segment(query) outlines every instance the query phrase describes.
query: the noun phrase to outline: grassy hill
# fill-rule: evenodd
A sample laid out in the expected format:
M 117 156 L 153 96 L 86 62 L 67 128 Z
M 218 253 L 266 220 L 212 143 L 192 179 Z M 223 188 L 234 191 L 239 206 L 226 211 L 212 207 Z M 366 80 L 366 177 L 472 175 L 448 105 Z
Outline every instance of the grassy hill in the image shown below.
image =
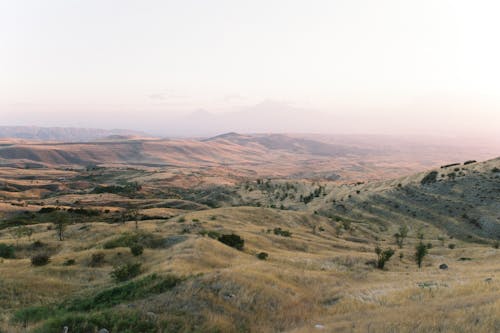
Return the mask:
M 245 180 L 236 185 L 187 187 L 174 187 L 176 180 L 154 170 L 105 168 L 86 170 L 33 170 L 2 168 L 1 176 L 6 185 L 2 193 L 0 232 L 0 293 L 0 332 L 60 332 L 65 325 L 73 332 L 95 332 L 102 327 L 114 332 L 318 332 L 493 332 L 499 329 L 500 293 L 498 250 L 499 210 L 498 192 L 500 159 L 493 160 L 433 170 L 393 180 L 338 185 L 334 182 L 285 179 L 267 179 Z M 377 246 L 396 251 L 383 270 L 375 268 Z M 424 243 L 428 253 L 419 269 L 414 260 L 415 246 Z M 409 233 L 399 248 L 393 235 L 405 224 Z M 38 266 L 31 262 L 40 254 L 49 255 L 48 263 Z M 59 240 L 58 221 L 63 225 L 63 240 Z M 436 178 L 425 176 L 437 170 Z

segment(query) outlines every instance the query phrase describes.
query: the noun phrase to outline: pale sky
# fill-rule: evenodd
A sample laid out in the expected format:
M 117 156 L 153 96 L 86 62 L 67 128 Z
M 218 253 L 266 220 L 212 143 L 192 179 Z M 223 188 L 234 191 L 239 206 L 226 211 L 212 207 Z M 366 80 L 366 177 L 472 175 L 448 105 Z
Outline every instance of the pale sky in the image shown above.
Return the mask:
M 200 109 L 215 113 L 254 110 L 253 106 L 265 101 L 277 102 L 300 109 L 304 119 L 319 112 L 343 121 L 342 130 L 377 132 L 431 131 L 495 135 L 500 125 L 500 1 L 426 0 L 411 1 L 397 0 L 294 1 L 290 0 L 215 1 L 91 0 L 0 0 L 0 125 L 76 126 L 110 128 L 133 128 L 167 135 L 175 119 Z

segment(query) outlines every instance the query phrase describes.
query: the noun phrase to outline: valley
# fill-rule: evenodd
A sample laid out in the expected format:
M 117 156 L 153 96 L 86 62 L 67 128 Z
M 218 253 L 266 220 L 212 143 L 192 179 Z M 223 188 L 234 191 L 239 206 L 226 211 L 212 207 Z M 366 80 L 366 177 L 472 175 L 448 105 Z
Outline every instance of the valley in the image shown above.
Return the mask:
M 70 332 L 96 332 L 104 327 L 111 332 L 492 332 L 500 330 L 500 267 L 498 243 L 500 239 L 500 157 L 484 160 L 454 159 L 461 151 L 434 152 L 424 151 L 410 158 L 409 150 L 379 152 L 369 145 L 328 143 L 301 137 L 274 135 L 246 136 L 232 133 L 206 140 L 145 140 L 115 139 L 90 143 L 28 142 L 2 144 L 0 148 L 0 280 L 0 332 L 60 332 L 67 325 Z M 395 251 L 383 269 L 378 270 L 376 248 Z M 427 251 L 420 269 L 415 262 L 415 248 L 422 243 Z

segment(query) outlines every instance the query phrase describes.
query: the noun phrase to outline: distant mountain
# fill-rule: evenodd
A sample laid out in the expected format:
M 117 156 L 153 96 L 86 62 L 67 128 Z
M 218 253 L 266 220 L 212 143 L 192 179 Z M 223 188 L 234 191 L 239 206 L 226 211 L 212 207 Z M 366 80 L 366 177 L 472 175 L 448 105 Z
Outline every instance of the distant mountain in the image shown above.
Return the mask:
M 149 135 L 141 132 L 129 130 L 117 129 L 110 130 L 90 128 L 77 128 L 55 127 L 18 126 L 0 126 L 0 138 L 9 138 L 33 140 L 47 141 L 79 142 L 96 140 L 97 139 L 119 137 L 124 138 L 137 137 L 144 137 Z

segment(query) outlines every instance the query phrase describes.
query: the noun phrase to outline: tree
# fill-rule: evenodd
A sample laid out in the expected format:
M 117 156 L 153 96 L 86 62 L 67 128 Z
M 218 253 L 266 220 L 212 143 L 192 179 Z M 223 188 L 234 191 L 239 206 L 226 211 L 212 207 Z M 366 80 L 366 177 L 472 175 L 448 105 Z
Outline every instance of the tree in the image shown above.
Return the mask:
M 125 213 L 125 218 L 131 220 L 133 220 L 135 223 L 135 229 L 138 230 L 138 222 L 139 210 L 136 208 L 128 208 L 126 212 Z
M 384 269 L 385 264 L 394 254 L 394 250 L 390 248 L 383 250 L 378 245 L 375 249 L 375 253 L 377 254 L 377 260 L 376 267 L 380 269 Z
M 67 215 L 65 213 L 58 211 L 57 211 L 53 213 L 53 217 L 52 217 L 57 233 L 59 240 L 62 241 L 64 240 L 64 232 L 66 228 L 68 221 Z
M 424 244 L 421 242 L 416 246 L 415 259 L 415 260 L 419 268 L 421 268 L 421 266 L 423 259 L 428 253 L 428 247 Z
M 399 229 L 399 232 L 394 234 L 394 236 L 396 240 L 396 244 L 401 248 L 403 247 L 404 239 L 407 237 L 408 233 L 408 229 L 406 225 L 402 225 Z

